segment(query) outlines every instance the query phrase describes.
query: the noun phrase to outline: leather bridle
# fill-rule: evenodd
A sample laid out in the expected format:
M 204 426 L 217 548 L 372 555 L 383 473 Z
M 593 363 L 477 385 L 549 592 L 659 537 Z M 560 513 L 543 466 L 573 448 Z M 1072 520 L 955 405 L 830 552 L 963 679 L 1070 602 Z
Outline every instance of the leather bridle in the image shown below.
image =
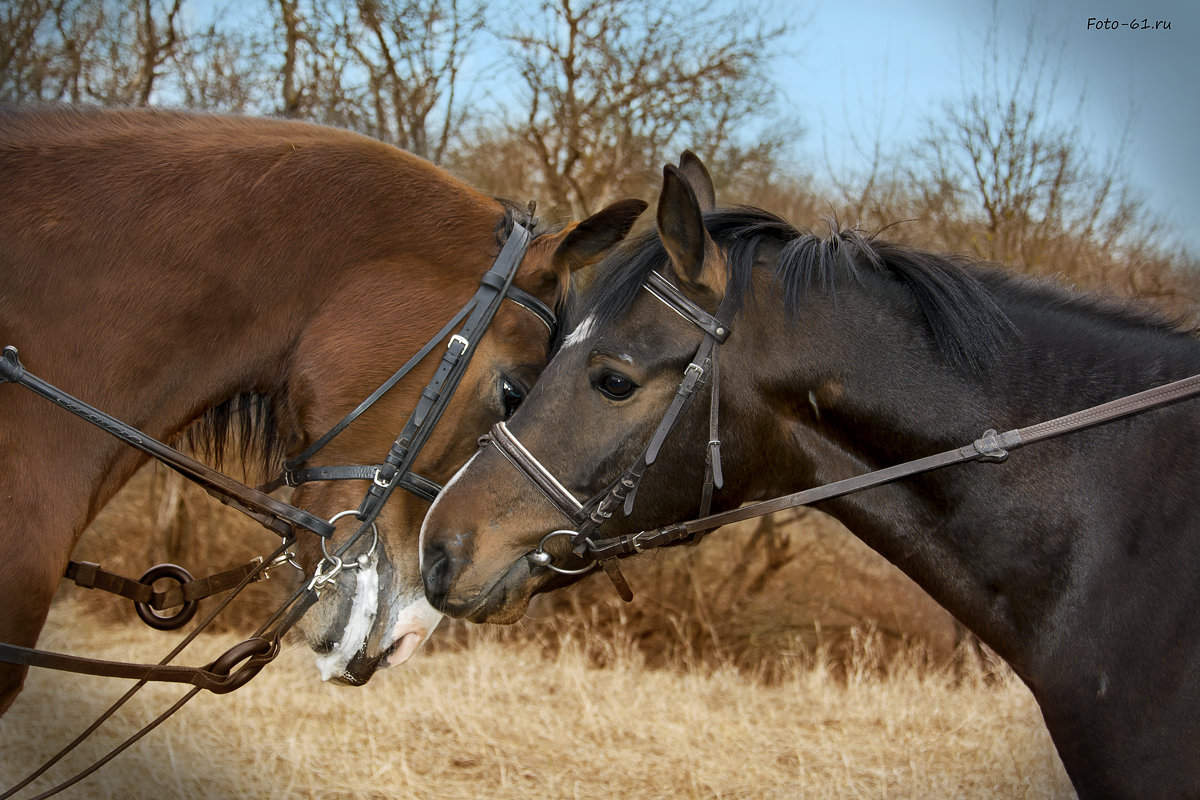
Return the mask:
M 582 559 L 590 553 L 595 532 L 620 508 L 627 517 L 632 512 L 638 488 L 647 468 L 656 460 L 659 450 L 691 403 L 699 388 L 710 383 L 709 439 L 705 459 L 705 477 L 701 500 L 701 515 L 708 515 L 713 491 L 723 485 L 719 432 L 719 349 L 731 333 L 728 319 L 732 313 L 727 295 L 714 315 L 699 306 L 659 273 L 652 270 L 642 287 L 673 311 L 701 330 L 703 336 L 683 375 L 674 398 L 641 454 L 614 482 L 586 501 L 581 502 L 543 465 L 519 441 L 503 422 L 496 423 L 490 433 L 480 438 L 481 446 L 492 445 L 539 489 L 576 528 L 551 531 L 542 537 L 538 547 L 527 556 L 533 564 L 567 575 L 589 572 L 599 562 L 623 598 L 631 600 L 632 594 L 613 557 L 593 560 L 582 568 L 568 568 L 554 564 L 552 555 L 545 548 L 549 540 L 570 535 L 573 555 Z

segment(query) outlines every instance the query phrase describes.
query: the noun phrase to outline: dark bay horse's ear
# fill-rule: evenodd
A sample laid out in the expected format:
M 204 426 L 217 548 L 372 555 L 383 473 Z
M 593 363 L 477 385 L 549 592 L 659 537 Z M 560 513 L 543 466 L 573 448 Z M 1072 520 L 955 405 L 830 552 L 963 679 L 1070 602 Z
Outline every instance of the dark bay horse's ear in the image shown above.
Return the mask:
M 665 165 L 664 170 L 664 182 L 657 209 L 657 221 L 660 237 L 678 277 L 694 285 L 708 289 L 719 296 L 723 295 L 725 287 L 725 274 L 718 257 L 718 249 L 705 228 L 700 205 L 691 184 L 674 165 Z
M 572 227 L 555 250 L 554 259 L 556 267 L 563 266 L 572 272 L 594 263 L 627 235 L 639 216 L 649 205 L 640 199 L 625 199 L 613 203 L 595 214 L 581 221 Z
M 715 189 L 709 172 L 696 154 L 689 150 L 685 150 L 681 156 L 679 166 L 679 171 L 694 191 L 701 213 L 714 210 L 716 206 Z

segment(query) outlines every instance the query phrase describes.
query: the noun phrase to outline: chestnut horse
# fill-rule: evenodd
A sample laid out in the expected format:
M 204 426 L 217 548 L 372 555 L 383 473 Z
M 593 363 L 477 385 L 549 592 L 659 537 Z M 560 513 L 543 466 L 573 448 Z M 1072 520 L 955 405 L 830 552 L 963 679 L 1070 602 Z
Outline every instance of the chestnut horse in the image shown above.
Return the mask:
M 420 158 L 355 133 L 297 122 L 148 111 L 55 108 L 0 111 L 0 346 L 15 345 L 28 371 L 161 441 L 176 438 L 193 423 L 219 441 L 232 416 L 241 419 L 267 469 L 302 450 L 362 401 L 435 334 L 472 296 L 513 228 L 516 207 L 482 195 Z M 0 491 L 6 515 L 0 531 L 0 642 L 34 646 L 75 542 L 88 523 L 145 460 L 145 456 L 25 389 L 0 384 Z M 473 450 L 477 436 L 512 411 L 548 359 L 552 336 L 543 320 L 514 303 L 503 303 L 415 468 L 430 479 L 444 482 Z M 418 573 L 417 533 L 427 502 L 398 492 L 379 517 L 378 606 L 359 612 L 367 624 L 329 677 L 357 685 L 379 668 L 407 660 L 441 618 L 425 601 Z M 624 236 L 645 203 L 624 200 L 578 224 L 535 233 L 512 284 L 551 305 L 564 296 L 570 275 Z M 429 358 L 320 452 L 323 465 L 379 463 L 403 425 L 436 365 Z M 354 593 L 353 579 L 326 593 L 302 623 L 314 650 L 327 654 L 342 637 Z M 358 506 L 365 492 L 361 479 L 301 485 L 290 501 L 324 519 Z M 23 683 L 24 669 L 0 664 L 0 712 L 10 704 Z M 311 568 L 320 558 L 317 537 L 302 533 L 301 562 Z M 346 523 L 333 541 L 354 530 Z
M 570 545 L 576 522 L 599 525 L 609 541 L 636 546 L 696 515 L 710 484 L 715 512 L 940 454 L 977 449 L 980 456 L 1003 459 L 984 432 L 1038 423 L 1179 380 L 1192 387 L 1200 370 L 1200 341 L 1146 314 L 965 262 L 844 231 L 823 240 L 756 209 L 715 210 L 707 174 L 693 157 L 666 169 L 657 229 L 608 257 L 581 303 L 582 322 L 562 346 L 521 408 L 462 469 L 430 510 L 422 530 L 422 563 L 428 598 L 437 609 L 476 621 L 511 622 L 521 615 L 532 594 L 564 584 L 603 549 L 595 540 Z M 1200 401 L 1179 402 L 1016 450 L 1003 463 L 955 465 L 819 504 L 911 577 L 1009 663 L 1030 688 L 1080 798 L 1199 798 L 1200 794 L 1200 498 Z M 637 498 L 605 522 L 588 497 Z M 673 433 L 661 425 L 681 408 Z M 689 390 L 700 402 L 676 406 Z

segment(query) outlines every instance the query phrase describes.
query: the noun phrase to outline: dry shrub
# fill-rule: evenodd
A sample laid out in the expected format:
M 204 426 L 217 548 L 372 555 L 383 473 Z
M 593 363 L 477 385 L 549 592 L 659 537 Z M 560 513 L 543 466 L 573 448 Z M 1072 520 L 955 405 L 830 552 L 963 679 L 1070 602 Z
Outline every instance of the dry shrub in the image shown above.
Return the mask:
M 627 653 L 636 653 L 648 666 L 683 669 L 727 667 L 771 683 L 797 667 L 825 663 L 840 674 L 872 653 L 871 662 L 882 666 L 892 654 L 901 651 L 933 668 L 961 661 L 963 646 L 974 642 L 953 619 L 909 579 L 822 513 L 800 510 L 722 528 L 695 546 L 680 546 L 624 560 L 622 565 L 636 596 L 631 605 L 622 602 L 601 572 L 589 577 L 574 587 L 536 598 L 525 620 L 500 634 L 508 640 L 530 639 L 553 651 L 574 642 L 586 631 L 590 643 L 584 652 L 600 667 Z M 462 646 L 468 625 L 444 622 L 434 645 Z

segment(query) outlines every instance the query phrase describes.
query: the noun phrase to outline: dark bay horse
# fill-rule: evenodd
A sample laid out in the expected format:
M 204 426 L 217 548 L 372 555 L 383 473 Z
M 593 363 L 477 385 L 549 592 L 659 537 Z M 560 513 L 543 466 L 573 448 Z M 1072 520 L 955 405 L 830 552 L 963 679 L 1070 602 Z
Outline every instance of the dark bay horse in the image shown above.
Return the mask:
M 599 529 L 606 535 L 636 533 L 698 516 L 711 424 L 710 393 L 717 382 L 723 486 L 712 497 L 716 512 L 970 444 L 989 427 L 1007 431 L 1200 373 L 1200 342 L 1147 314 L 971 264 L 843 230 L 825 238 L 799 233 L 779 218 L 755 209 L 714 210 L 711 185 L 697 160 L 666 169 L 655 230 L 609 255 L 581 303 L 582 319 L 506 429 L 575 502 L 603 493 L 644 449 L 682 385 L 703 334 L 694 321 L 663 305 L 651 269 L 708 314 L 727 313 L 732 332 L 720 347 L 719 381 L 710 374 L 647 470 L 628 519 L 619 511 Z M 1200 614 L 1200 400 L 1180 403 L 1011 452 L 1006 462 L 956 465 L 818 505 L 903 570 L 1004 658 L 1030 687 L 1080 798 L 1200 798 Z M 485 445 L 453 479 L 422 525 L 422 565 L 428 597 L 438 610 L 479 622 L 516 621 L 532 596 L 574 579 L 551 570 L 587 566 L 560 529 L 571 529 L 553 483 L 534 484 L 518 450 Z
M 431 338 L 473 294 L 521 214 L 514 206 L 482 195 L 426 161 L 349 131 L 283 121 L 145 111 L 58 109 L 0 111 L 0 345 L 16 345 L 29 371 L 160 440 L 170 441 L 198 420 L 200 433 L 220 440 L 232 417 L 245 423 L 242 435 L 272 471 L 340 420 Z M 75 541 L 91 519 L 145 460 L 138 452 L 23 388 L 0 384 L 0 496 L 5 517 L 0 528 L 0 642 L 34 645 Z M 443 482 L 472 453 L 477 436 L 512 410 L 548 359 L 551 333 L 541 318 L 512 303 L 503 303 L 416 467 L 424 476 Z M 426 604 L 418 572 L 417 533 L 427 502 L 397 492 L 379 519 L 377 606 L 360 611 L 359 634 L 326 675 L 345 683 L 364 683 L 378 666 L 402 662 L 425 640 L 441 616 Z M 626 233 L 645 203 L 624 200 L 580 223 L 535 232 L 512 284 L 551 305 L 564 296 L 571 271 L 591 262 Z M 321 464 L 377 464 L 401 429 L 437 362 L 429 359 L 321 451 Z M 315 650 L 329 654 L 349 623 L 353 577 L 348 590 L 326 592 L 305 619 L 304 632 Z M 360 504 L 363 480 L 303 484 L 291 502 L 326 519 Z M 24 669 L 0 665 L 0 712 L 9 705 L 23 683 Z M 311 567 L 320 557 L 315 536 L 304 535 L 302 562 Z

